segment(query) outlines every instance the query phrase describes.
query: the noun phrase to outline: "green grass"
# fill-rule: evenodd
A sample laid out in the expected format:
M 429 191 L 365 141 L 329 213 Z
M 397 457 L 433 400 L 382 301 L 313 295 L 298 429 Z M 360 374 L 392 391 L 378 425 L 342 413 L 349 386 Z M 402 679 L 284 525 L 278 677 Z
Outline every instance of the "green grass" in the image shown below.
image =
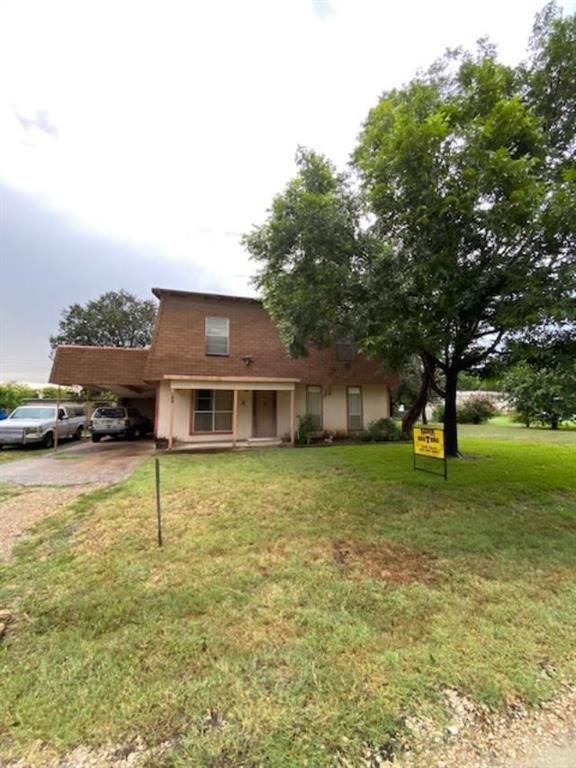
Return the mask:
M 443 692 L 448 685 L 495 708 L 518 698 L 534 704 L 551 695 L 563 679 L 576 680 L 576 433 L 565 444 L 541 443 L 541 431 L 530 432 L 533 441 L 496 439 L 493 430 L 522 431 L 491 426 L 462 428 L 462 447 L 469 458 L 449 463 L 449 481 L 413 471 L 409 445 L 369 445 L 162 458 L 165 548 L 156 548 L 153 461 L 148 461 L 123 485 L 85 496 L 64 514 L 47 519 L 20 548 L 16 562 L 0 571 L 0 605 L 12 605 L 19 620 L 0 649 L 0 760 L 32 755 L 40 743 L 59 753 L 80 744 L 125 743 L 139 734 L 152 744 L 175 737 L 177 744 L 162 765 L 229 767 L 333 766 L 338 755 L 356 766 L 365 743 L 386 751 L 408 738 L 404 717 L 418 712 L 447 723 Z
M 547 427 L 541 427 L 535 426 L 528 428 L 521 424 L 514 422 L 509 416 L 501 415 L 493 418 L 487 423 L 479 425 L 459 425 L 459 436 L 465 438 L 469 437 L 502 441 L 508 441 L 543 444 L 574 445 L 576 441 L 576 425 L 567 423 L 563 424 L 559 430 L 553 430 Z
M 41 447 L 33 446 L 28 446 L 26 447 L 4 448 L 0 449 L 0 465 L 12 461 L 31 458 L 46 455 L 52 449 L 45 449 Z
M 0 502 L 13 496 L 21 492 L 19 488 L 9 484 L 0 482 Z

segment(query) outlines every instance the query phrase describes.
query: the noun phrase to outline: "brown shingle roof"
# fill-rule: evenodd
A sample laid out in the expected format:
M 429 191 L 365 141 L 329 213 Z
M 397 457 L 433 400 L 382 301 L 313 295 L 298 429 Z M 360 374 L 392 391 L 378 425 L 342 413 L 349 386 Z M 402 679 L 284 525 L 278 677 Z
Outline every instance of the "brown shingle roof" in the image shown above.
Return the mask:
M 148 347 L 141 349 L 67 345 L 57 347 L 49 379 L 51 383 L 67 385 L 100 386 L 107 386 L 118 385 L 132 387 L 141 387 L 146 386 L 144 379 L 144 371 L 149 351 Z

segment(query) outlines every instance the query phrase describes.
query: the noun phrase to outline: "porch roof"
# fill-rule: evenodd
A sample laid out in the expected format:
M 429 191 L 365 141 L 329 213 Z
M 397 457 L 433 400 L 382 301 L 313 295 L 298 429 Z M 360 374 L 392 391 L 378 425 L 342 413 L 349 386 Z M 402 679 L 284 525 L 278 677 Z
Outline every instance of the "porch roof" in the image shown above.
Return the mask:
M 235 376 L 186 375 L 185 375 L 166 375 L 162 378 L 170 382 L 171 389 L 215 389 L 238 390 L 281 390 L 288 391 L 293 390 L 300 379 L 294 378 Z

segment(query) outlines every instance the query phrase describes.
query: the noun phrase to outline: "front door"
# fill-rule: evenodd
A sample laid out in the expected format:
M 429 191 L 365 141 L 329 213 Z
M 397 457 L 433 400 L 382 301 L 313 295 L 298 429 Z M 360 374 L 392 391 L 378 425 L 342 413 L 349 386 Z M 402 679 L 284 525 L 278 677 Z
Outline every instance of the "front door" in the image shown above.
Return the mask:
M 253 393 L 253 437 L 275 437 L 277 432 L 276 425 L 276 391 L 261 391 L 255 390 Z

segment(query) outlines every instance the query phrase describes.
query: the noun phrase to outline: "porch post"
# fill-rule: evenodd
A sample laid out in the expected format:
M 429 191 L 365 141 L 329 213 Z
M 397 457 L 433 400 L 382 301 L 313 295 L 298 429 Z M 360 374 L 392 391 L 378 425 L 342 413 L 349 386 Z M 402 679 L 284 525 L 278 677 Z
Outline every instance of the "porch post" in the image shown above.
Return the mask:
M 61 388 L 59 383 L 57 390 L 56 409 L 56 415 L 54 431 L 53 447 L 55 452 L 58 450 L 59 438 L 59 417 L 61 394 Z
M 290 443 L 293 448 L 295 444 L 295 387 L 290 392 Z
M 238 415 L 238 390 L 236 387 L 233 391 L 233 444 L 233 448 L 237 447 L 236 446 L 237 435 Z
M 173 446 L 173 432 L 174 410 L 174 391 L 172 388 L 170 393 L 169 412 L 169 417 L 168 440 L 168 449 L 171 450 Z

